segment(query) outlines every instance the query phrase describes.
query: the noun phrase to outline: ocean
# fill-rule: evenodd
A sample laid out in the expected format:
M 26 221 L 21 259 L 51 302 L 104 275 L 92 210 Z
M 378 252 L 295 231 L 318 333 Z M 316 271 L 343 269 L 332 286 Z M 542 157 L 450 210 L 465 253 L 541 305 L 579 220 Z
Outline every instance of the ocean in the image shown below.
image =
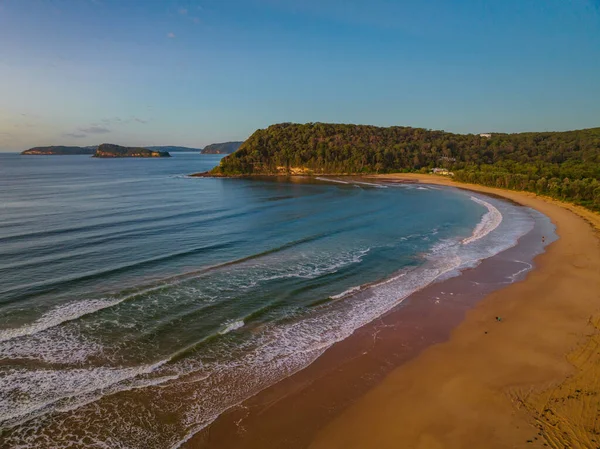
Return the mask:
M 505 201 L 455 189 L 413 184 L 378 184 L 354 178 L 322 178 L 303 180 L 189 178 L 186 174 L 208 170 L 218 164 L 221 156 L 174 152 L 172 159 L 94 159 L 87 156 L 24 156 L 0 153 L 0 447 L 177 448 L 229 408 L 310 364 L 336 342 L 400 304 L 404 298 L 424 286 L 449 277 L 511 247 L 533 228 L 538 212 Z M 520 280 L 531 266 L 527 264 L 507 281 Z

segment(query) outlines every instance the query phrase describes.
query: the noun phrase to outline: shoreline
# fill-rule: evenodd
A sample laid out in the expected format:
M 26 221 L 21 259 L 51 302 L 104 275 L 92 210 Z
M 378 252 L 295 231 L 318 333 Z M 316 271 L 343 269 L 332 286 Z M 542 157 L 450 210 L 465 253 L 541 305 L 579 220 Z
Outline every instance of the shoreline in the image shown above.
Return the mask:
M 597 371 L 600 366 L 600 354 L 596 349 L 600 341 L 600 316 L 598 312 L 600 285 L 599 216 L 580 207 L 523 193 L 453 182 L 447 179 L 425 175 L 385 175 L 387 179 L 406 177 L 432 184 L 448 185 L 484 193 L 494 193 L 538 210 L 548 216 L 556 226 L 560 238 L 535 259 L 536 269 L 528 273 L 526 279 L 490 294 L 472 309 L 446 342 L 427 348 L 418 357 L 397 369 L 324 428 L 309 446 L 314 449 L 377 447 L 459 448 L 468 447 L 595 447 L 599 445 L 597 414 L 597 397 L 600 393 Z M 503 322 L 488 334 L 483 334 L 494 316 L 503 316 Z
M 463 271 L 461 276 L 431 284 L 408 298 L 399 306 L 373 322 L 357 330 L 351 337 L 337 343 L 311 365 L 270 387 L 226 412 L 208 427 L 193 437 L 184 447 L 204 448 L 237 447 L 243 448 L 274 447 L 307 447 L 317 433 L 332 420 L 344 415 L 344 410 L 350 408 L 372 389 L 385 381 L 386 376 L 413 360 L 421 357 L 420 353 L 447 340 L 454 328 L 462 322 L 465 314 L 488 293 L 473 287 L 476 278 L 486 277 L 504 263 L 497 255 L 483 261 L 479 267 Z M 442 306 L 432 304 L 441 289 L 463 292 L 453 297 L 445 297 Z M 509 249 L 503 253 L 519 250 Z M 523 247 L 520 242 L 515 248 Z

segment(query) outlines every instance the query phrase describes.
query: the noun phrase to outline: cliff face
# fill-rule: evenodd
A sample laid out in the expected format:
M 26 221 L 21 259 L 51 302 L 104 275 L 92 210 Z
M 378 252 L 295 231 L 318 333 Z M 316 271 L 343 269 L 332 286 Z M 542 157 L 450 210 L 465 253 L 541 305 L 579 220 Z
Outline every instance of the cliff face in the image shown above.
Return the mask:
M 92 155 L 96 152 L 96 147 L 89 147 L 67 146 L 47 146 L 43 147 L 36 147 L 26 150 L 21 153 L 23 155 Z
M 127 147 L 111 144 L 100 144 L 93 157 L 102 158 L 117 158 L 130 157 L 145 158 L 166 157 L 170 157 L 169 152 L 156 151 L 140 147 Z
M 241 146 L 243 142 L 227 142 L 223 143 L 217 143 L 206 146 L 201 152 L 201 154 L 230 154 L 238 150 L 240 146 Z

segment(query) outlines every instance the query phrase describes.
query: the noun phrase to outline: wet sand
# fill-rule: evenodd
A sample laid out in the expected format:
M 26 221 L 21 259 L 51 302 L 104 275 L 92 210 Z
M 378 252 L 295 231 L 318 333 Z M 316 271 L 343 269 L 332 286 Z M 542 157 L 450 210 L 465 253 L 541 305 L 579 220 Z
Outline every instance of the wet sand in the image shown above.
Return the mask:
M 600 226 L 600 216 L 577 207 L 543 200 L 532 195 L 476 186 L 452 184 L 474 190 L 501 195 L 542 212 L 556 224 L 560 239 L 548 247 L 547 252 L 536 259 L 537 268 L 529 273 L 525 281 L 510 285 L 489 295 L 472 309 L 446 342 L 428 347 L 419 356 L 399 367 L 324 428 L 309 446 L 314 449 L 359 448 L 492 448 L 523 447 L 600 448 L 600 249 L 597 231 Z M 450 184 L 449 180 L 423 175 L 401 176 L 386 176 L 392 179 L 410 178 L 438 184 Z M 493 321 L 496 316 L 503 317 L 500 323 Z
M 465 342 L 453 343 L 463 327 L 474 328 L 471 341 L 488 341 L 496 345 L 489 348 L 500 352 L 487 354 L 480 362 L 505 358 L 514 348 L 502 346 L 502 333 L 510 330 L 514 325 L 513 308 L 520 306 L 512 300 L 507 304 L 487 306 L 494 296 L 488 293 L 508 285 L 506 277 L 522 268 L 515 265 L 515 260 L 523 260 L 540 241 L 544 229 L 538 229 L 522 239 L 519 245 L 489 259 L 458 277 L 434 284 L 412 295 L 398 307 L 378 320 L 358 330 L 349 338 L 335 345 L 309 367 L 267 389 L 221 416 L 213 424 L 193 438 L 185 447 L 204 448 L 304 448 L 312 445 L 319 448 L 350 447 L 450 447 L 444 435 L 434 443 L 411 440 L 408 434 L 426 437 L 430 430 L 425 418 L 431 416 L 434 424 L 443 428 L 457 424 L 433 411 L 439 405 L 432 398 L 441 400 L 449 386 L 442 380 L 439 386 L 444 394 L 429 383 L 419 383 L 430 378 L 432 373 L 421 373 L 421 368 L 444 374 L 454 367 L 463 380 L 480 373 L 470 371 L 468 355 L 476 354 L 469 348 L 465 349 Z M 498 408 L 498 413 L 527 438 L 518 437 L 528 447 L 539 438 L 530 413 L 520 413 L 512 402 L 522 400 L 511 391 L 501 391 L 489 402 L 487 392 L 478 399 L 494 412 L 497 400 L 505 401 L 505 409 Z M 453 351 L 466 351 L 457 358 L 455 354 L 423 368 L 413 367 L 422 359 L 429 360 L 429 353 L 449 344 L 460 346 Z M 458 401 L 455 408 L 445 410 L 465 425 L 473 420 L 462 413 L 466 406 Z M 563 377 L 570 369 L 567 363 L 559 363 L 549 372 L 544 371 L 545 379 L 556 373 Z M 470 440 L 459 443 L 456 447 L 490 447 L 490 442 L 481 440 L 478 446 Z M 503 293 L 517 285 L 529 284 L 531 276 L 525 281 L 497 292 L 502 303 L 510 298 Z M 478 397 L 479 389 L 473 384 L 473 390 L 464 389 L 467 398 Z M 573 220 L 583 226 L 592 240 L 596 241 L 588 226 L 573 215 Z M 411 372 L 413 377 L 404 377 L 399 384 L 395 377 L 404 372 Z M 464 385 L 454 380 L 458 389 L 454 393 L 462 393 Z M 529 358 L 527 362 L 535 370 L 536 358 Z M 512 200 L 524 203 L 518 193 Z M 493 427 L 502 420 L 494 416 Z M 498 314 L 504 318 L 497 323 L 494 318 Z M 497 447 L 507 447 L 499 442 Z M 500 191 L 488 193 L 505 194 Z

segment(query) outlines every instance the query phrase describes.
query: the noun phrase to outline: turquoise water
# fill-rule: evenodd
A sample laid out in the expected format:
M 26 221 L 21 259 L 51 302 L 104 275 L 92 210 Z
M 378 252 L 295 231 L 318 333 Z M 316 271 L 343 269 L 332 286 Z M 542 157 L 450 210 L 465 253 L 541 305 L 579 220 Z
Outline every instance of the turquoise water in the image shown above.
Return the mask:
M 455 190 L 416 185 L 376 185 L 345 179 L 288 182 L 259 180 L 189 178 L 184 175 L 209 169 L 218 164 L 219 156 L 178 153 L 168 160 L 103 160 L 81 156 L 41 157 L 0 154 L 0 413 L 2 447 L 176 447 L 231 406 L 309 364 L 334 343 L 393 307 L 411 292 L 510 247 L 534 225 L 529 210 L 500 201 Z

